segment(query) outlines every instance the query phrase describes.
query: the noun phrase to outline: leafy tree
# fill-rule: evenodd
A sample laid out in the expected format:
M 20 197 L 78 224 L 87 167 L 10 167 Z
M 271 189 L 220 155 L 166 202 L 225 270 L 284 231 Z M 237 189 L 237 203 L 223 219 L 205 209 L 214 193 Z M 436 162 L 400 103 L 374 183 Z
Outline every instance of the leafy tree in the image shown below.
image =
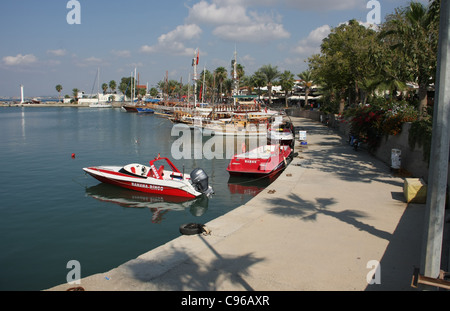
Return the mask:
M 307 70 L 297 75 L 301 80 L 301 84 L 305 89 L 305 109 L 308 105 L 308 98 L 313 81 L 312 74 L 310 70 Z
M 109 83 L 109 88 L 111 89 L 112 93 L 114 93 L 116 88 L 117 88 L 117 85 L 115 81 L 113 80 L 112 79 Z
M 179 97 L 182 93 L 182 89 L 183 89 L 181 84 L 178 80 L 169 79 L 167 82 L 163 80 L 158 82 L 157 84 L 159 89 L 161 90 L 163 94 L 167 94 L 168 97 Z
M 78 101 L 78 97 L 79 89 L 75 88 L 72 90 L 73 96 L 75 101 Z
M 260 71 L 256 71 L 249 79 L 249 85 L 258 89 L 258 95 L 260 98 L 261 94 L 261 88 L 265 86 L 266 86 L 266 79 L 262 72 Z
M 376 32 L 359 24 L 357 20 L 350 20 L 348 23 L 340 25 L 332 30 L 328 37 L 324 39 L 321 45 L 321 53 L 311 56 L 308 61 L 310 69 L 314 78 L 320 83 L 326 85 L 325 92 L 333 92 L 333 96 L 339 98 L 339 112 L 342 113 L 346 100 L 352 105 L 360 102 L 360 84 L 365 77 L 373 75 L 375 70 L 374 66 L 370 61 L 370 52 L 378 43 Z
M 152 97 L 156 97 L 158 94 L 158 90 L 154 87 L 153 86 L 150 90 L 150 94 Z
M 122 77 L 121 82 L 119 85 L 119 90 L 125 95 L 129 98 L 131 98 L 131 95 L 132 85 L 134 85 L 134 77 Z M 135 91 L 134 97 L 136 96 L 136 92 Z
M 270 65 L 263 65 L 258 71 L 258 77 L 263 79 L 265 85 L 267 85 L 268 91 L 269 100 L 269 104 L 272 104 L 272 87 L 274 82 L 279 78 L 280 74 L 279 70 L 278 72 L 278 68 L 276 65 L 275 67 L 269 64 Z
M 57 86 L 55 87 L 58 93 L 59 93 L 58 98 L 59 100 L 61 93 L 62 89 L 63 89 L 62 85 L 58 84 L 59 85 L 55 85 Z
M 103 94 L 106 94 L 108 88 L 108 84 L 107 83 L 103 83 L 102 86 Z
M 214 76 L 209 70 L 205 69 L 200 73 L 200 78 L 201 82 L 199 86 L 199 90 L 201 86 L 202 88 L 202 93 L 203 99 L 206 99 L 206 101 L 214 102 L 213 98 L 215 94 L 214 85 Z M 205 80 L 204 87 L 203 89 L 203 79 Z
M 381 34 L 381 38 L 389 38 L 391 41 L 391 47 L 399 52 L 405 60 L 406 68 L 412 75 L 412 77 L 419 87 L 419 112 L 421 116 L 426 113 L 427 101 L 427 90 L 435 75 L 437 58 L 438 30 L 438 3 L 440 1 L 433 1 L 429 8 L 418 2 L 411 2 L 407 7 L 398 9 L 388 17 Z
M 285 105 L 287 109 L 288 107 L 288 93 L 291 92 L 294 85 L 295 80 L 294 79 L 294 74 L 293 74 L 289 71 L 285 70 L 284 72 L 280 74 L 279 81 L 280 85 L 282 89 L 285 93 Z
M 222 88 L 223 84 L 227 77 L 227 70 L 223 67 L 218 67 L 214 72 L 215 77 L 219 84 L 219 89 L 221 101 L 222 103 L 222 93 L 223 95 Z

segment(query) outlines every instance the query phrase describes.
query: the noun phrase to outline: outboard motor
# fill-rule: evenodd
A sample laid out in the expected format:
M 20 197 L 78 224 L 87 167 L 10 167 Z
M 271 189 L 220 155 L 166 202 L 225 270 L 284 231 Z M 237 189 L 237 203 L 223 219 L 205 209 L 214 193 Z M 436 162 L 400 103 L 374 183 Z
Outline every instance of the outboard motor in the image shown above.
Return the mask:
M 200 168 L 195 168 L 190 174 L 191 181 L 194 186 L 196 190 L 208 196 L 208 197 L 214 193 L 213 189 L 208 185 L 208 177 L 204 170 Z

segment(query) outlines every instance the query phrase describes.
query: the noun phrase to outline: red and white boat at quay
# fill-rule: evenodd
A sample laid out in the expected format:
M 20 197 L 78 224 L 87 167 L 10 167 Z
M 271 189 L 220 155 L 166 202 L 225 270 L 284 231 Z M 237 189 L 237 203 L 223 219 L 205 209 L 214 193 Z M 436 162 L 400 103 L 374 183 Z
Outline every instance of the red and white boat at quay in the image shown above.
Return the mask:
M 189 174 L 185 174 L 179 171 L 169 159 L 159 156 L 149 162 L 149 166 L 134 163 L 123 166 L 100 166 L 83 168 L 83 170 L 98 180 L 102 182 L 133 190 L 143 192 L 171 196 L 176 196 L 190 198 L 196 198 L 203 195 L 210 196 L 214 193 L 212 187 L 208 185 L 208 175 L 200 168 L 196 168 Z M 165 161 L 172 170 L 165 170 L 163 164 L 157 168 L 155 163 L 159 161 Z
M 235 155 L 233 157 L 228 165 L 227 170 L 231 176 L 251 176 L 268 177 L 273 175 L 284 169 L 288 163 L 288 158 L 291 156 L 292 150 L 289 145 L 264 145 L 247 152 Z
M 271 116 L 270 125 L 268 129 L 267 138 L 267 143 L 272 144 L 289 145 L 293 150 L 295 143 L 295 132 L 293 124 L 290 118 L 285 114 L 279 114 Z

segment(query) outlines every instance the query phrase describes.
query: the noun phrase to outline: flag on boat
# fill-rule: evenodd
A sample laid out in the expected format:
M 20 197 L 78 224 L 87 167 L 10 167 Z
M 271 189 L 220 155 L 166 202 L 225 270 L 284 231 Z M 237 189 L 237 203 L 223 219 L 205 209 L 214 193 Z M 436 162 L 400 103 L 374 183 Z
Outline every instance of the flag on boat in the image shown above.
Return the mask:
M 199 51 L 197 48 L 197 53 L 196 58 L 195 56 L 192 60 L 192 66 L 198 65 L 199 61 Z

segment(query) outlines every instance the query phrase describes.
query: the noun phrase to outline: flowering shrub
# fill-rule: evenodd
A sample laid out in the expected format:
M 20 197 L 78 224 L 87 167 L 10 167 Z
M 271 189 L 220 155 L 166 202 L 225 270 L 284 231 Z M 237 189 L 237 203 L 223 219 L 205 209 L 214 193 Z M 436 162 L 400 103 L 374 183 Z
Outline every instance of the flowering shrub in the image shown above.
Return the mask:
M 411 122 L 417 119 L 417 111 L 405 102 L 383 102 L 385 103 L 360 106 L 346 111 L 346 116 L 351 118 L 351 133 L 366 142 L 368 147 L 369 151 L 374 151 L 378 147 L 382 137 L 388 135 L 396 135 L 400 133 L 404 122 Z

